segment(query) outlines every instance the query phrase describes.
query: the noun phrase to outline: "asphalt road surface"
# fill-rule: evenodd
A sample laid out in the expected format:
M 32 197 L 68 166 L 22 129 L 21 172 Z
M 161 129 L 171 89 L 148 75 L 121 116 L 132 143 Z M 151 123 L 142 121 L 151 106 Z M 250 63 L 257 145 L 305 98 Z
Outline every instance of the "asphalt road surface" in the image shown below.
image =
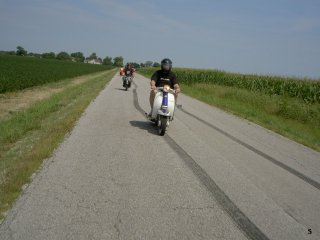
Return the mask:
M 39 171 L 13 207 L 0 227 L 0 240 L 21 239 L 25 240 L 62 239 L 252 239 L 278 239 L 285 240 L 320 239 L 320 154 L 263 128 L 181 94 L 178 100 L 182 107 L 176 110 L 175 118 L 164 137 L 159 136 L 156 129 L 145 117 L 144 113 L 150 110 L 148 101 L 149 87 L 149 80 L 141 76 L 137 75 L 131 88 L 127 92 L 122 89 L 120 76 L 116 75 L 113 79 L 87 109 L 71 133 Z

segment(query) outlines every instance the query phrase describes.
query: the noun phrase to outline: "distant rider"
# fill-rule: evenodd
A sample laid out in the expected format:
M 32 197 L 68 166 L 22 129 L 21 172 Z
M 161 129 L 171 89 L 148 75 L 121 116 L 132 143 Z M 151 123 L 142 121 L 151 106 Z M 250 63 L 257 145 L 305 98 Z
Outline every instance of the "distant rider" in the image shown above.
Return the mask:
M 178 94 L 180 91 L 180 87 L 175 74 L 171 71 L 172 67 L 172 62 L 170 59 L 166 58 L 161 61 L 161 70 L 156 71 L 152 76 L 151 79 L 150 84 L 151 88 L 149 102 L 150 100 L 151 111 L 148 116 L 150 117 L 152 113 L 152 110 L 155 96 L 157 92 L 157 87 L 162 87 L 165 85 L 169 85 L 170 87 L 171 88 L 175 90 L 175 98 L 177 99 Z
M 132 67 L 130 66 L 132 65 L 128 63 L 124 69 L 124 76 L 128 77 L 132 77 L 133 79 L 134 75 L 134 71 Z M 124 84 L 124 78 L 123 81 L 123 87 L 125 87 Z
M 132 64 L 126 64 L 126 66 L 124 70 L 125 77 L 126 76 L 134 77 L 134 70 L 131 65 Z
M 121 65 L 120 70 L 120 76 L 124 76 L 124 69 L 123 65 Z

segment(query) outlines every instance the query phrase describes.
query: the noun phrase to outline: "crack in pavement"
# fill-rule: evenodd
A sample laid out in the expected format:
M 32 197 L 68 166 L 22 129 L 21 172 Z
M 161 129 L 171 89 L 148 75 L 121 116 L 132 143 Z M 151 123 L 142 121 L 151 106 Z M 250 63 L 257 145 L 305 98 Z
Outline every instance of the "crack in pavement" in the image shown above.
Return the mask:
M 116 223 L 114 224 L 114 228 L 115 228 L 118 234 L 118 239 L 120 239 L 120 235 L 121 233 L 120 228 L 120 224 L 122 224 L 122 221 L 120 217 L 120 211 L 119 211 L 116 219 Z

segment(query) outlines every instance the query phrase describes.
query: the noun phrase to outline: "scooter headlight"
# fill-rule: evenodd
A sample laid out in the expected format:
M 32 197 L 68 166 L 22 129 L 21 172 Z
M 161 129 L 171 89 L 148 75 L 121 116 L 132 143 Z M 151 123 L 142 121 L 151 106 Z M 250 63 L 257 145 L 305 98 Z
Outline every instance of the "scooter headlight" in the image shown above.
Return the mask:
M 163 87 L 163 89 L 166 93 L 167 92 L 170 90 L 170 86 L 166 85 Z

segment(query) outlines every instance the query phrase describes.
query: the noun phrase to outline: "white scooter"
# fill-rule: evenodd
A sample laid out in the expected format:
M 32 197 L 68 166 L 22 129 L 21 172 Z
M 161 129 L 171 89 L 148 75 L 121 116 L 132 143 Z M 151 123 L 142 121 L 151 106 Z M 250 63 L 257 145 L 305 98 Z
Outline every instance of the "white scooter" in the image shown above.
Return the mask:
M 158 86 L 156 95 L 154 101 L 151 117 L 151 121 L 154 121 L 158 129 L 158 131 L 159 135 L 163 136 L 164 135 L 166 130 L 170 123 L 173 119 L 175 108 L 175 90 L 170 88 L 170 86 L 166 85 L 163 87 L 159 87 Z

